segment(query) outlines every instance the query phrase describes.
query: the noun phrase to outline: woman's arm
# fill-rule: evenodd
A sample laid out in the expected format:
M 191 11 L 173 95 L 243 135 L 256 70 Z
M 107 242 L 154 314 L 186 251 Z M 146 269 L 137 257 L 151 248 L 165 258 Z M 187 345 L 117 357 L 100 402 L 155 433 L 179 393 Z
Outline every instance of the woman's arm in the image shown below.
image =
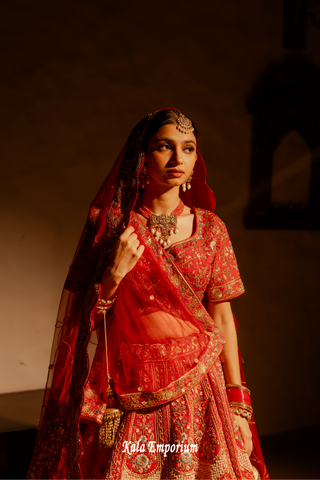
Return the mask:
M 134 232 L 134 228 L 129 225 L 120 236 L 118 241 L 111 255 L 109 264 L 105 269 L 101 277 L 100 288 L 100 302 L 111 300 L 114 296 L 121 281 L 128 272 L 133 269 L 139 259 L 143 253 L 145 247 L 141 245 L 136 234 Z M 97 329 L 101 324 L 103 318 L 101 309 L 97 308 L 98 303 L 93 311 L 94 329 Z M 110 302 L 108 306 L 112 306 Z
M 121 281 L 128 272 L 133 269 L 136 264 L 143 253 L 144 249 L 144 246 L 140 244 L 137 236 L 134 232 L 134 228 L 129 225 L 124 231 L 119 238 L 118 242 L 111 258 L 110 263 L 103 272 L 101 279 L 101 286 L 100 297 L 106 300 L 111 298 L 115 293 Z
M 224 373 L 226 384 L 232 384 L 241 385 L 241 378 L 238 353 L 238 346 L 237 335 L 230 302 L 226 301 L 227 302 L 216 303 L 208 302 L 207 310 L 224 337 L 225 343 L 221 356 L 222 365 Z M 240 429 L 241 435 L 245 445 L 248 455 L 250 455 L 252 451 L 252 445 L 251 432 L 247 420 L 235 414 L 235 419 Z

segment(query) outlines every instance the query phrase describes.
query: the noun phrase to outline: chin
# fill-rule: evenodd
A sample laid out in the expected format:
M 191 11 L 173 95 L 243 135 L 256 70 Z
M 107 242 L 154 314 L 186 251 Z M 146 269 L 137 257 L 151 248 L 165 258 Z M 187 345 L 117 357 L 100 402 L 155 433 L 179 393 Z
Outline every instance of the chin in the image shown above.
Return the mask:
M 167 180 L 167 182 L 166 183 L 171 186 L 179 187 L 186 181 L 181 179 L 182 178 L 178 178 L 176 179 L 171 179 Z

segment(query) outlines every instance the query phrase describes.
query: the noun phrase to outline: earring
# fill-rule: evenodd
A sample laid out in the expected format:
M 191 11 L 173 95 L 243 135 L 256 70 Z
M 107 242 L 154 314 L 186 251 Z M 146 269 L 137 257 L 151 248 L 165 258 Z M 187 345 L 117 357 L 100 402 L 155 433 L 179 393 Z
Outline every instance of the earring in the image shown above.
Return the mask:
M 145 188 L 145 185 L 150 183 L 150 176 L 145 165 L 144 165 L 141 170 L 138 180 L 141 187 L 141 188 Z
M 187 188 L 189 191 L 191 188 L 191 183 L 193 176 L 194 171 L 192 171 L 188 179 L 187 178 L 187 182 L 185 182 L 181 185 L 183 192 L 186 192 Z

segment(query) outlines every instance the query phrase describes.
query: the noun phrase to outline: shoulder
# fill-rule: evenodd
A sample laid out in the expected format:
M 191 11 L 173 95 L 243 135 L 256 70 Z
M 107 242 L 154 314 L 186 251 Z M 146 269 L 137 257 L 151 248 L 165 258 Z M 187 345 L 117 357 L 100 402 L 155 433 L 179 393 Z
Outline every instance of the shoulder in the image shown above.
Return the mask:
M 216 234 L 225 234 L 227 233 L 227 229 L 225 223 L 214 213 L 208 210 L 203 209 L 199 208 L 195 208 L 196 215 L 200 222 L 204 223 L 209 231 L 213 231 Z
M 219 249 L 224 248 L 228 245 L 231 245 L 230 239 L 225 223 L 214 213 L 210 211 L 204 209 L 196 208 L 196 212 L 198 224 L 198 226 L 202 229 L 205 242 L 210 245 L 215 245 L 215 249 Z

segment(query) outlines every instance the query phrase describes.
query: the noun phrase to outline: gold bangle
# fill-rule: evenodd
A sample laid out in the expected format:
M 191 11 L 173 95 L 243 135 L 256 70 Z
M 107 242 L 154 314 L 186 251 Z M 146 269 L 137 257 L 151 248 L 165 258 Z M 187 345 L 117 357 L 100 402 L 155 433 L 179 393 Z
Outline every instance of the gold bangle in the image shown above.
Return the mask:
M 242 385 L 230 384 L 226 384 L 226 388 L 235 388 L 246 391 L 250 396 L 251 394 L 250 390 L 246 387 Z
M 235 402 L 231 402 L 230 405 L 231 409 L 233 413 L 242 417 L 248 420 L 251 420 L 253 412 L 253 411 L 252 407 L 246 404 L 242 403 Z
M 246 419 L 246 420 L 250 421 L 252 417 L 252 412 L 250 412 L 246 410 L 238 408 L 233 408 L 231 409 L 233 413 L 234 414 Z
M 232 401 L 230 402 L 230 406 L 237 407 L 239 407 L 247 410 L 252 412 L 253 410 L 252 406 L 245 403 Z
M 112 306 L 115 301 L 117 297 L 116 294 L 112 299 L 104 300 L 106 299 L 99 298 L 96 304 L 96 308 L 100 311 L 102 312 L 106 312 Z

